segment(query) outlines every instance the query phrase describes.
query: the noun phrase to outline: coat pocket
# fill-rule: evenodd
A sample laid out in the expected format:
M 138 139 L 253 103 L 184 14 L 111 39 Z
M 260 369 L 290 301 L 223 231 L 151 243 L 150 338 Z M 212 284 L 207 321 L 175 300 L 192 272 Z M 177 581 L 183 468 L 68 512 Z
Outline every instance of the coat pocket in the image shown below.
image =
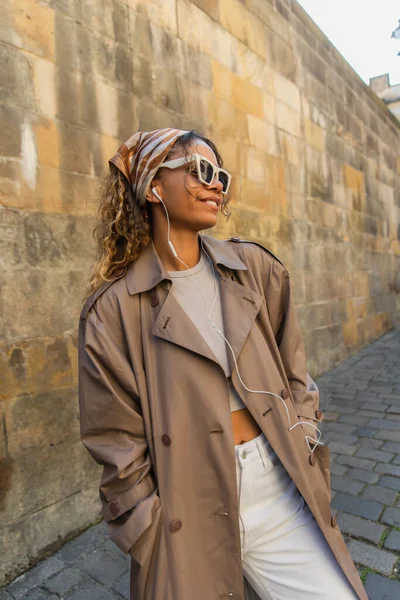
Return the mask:
M 131 558 L 130 581 L 130 598 L 165 598 L 165 600 L 172 598 L 166 588 L 169 588 L 168 579 L 168 568 L 164 534 L 162 522 L 162 509 L 159 498 L 156 496 L 156 502 L 153 508 L 151 523 L 143 532 L 130 549 L 129 554 Z
M 136 539 L 134 543 L 128 552 L 136 563 L 141 566 L 145 566 L 149 561 L 155 545 L 157 543 L 158 535 L 161 527 L 162 517 L 162 510 L 159 496 L 154 493 L 142 501 L 141 504 L 152 503 L 151 508 L 149 505 L 149 511 L 151 511 L 151 519 L 149 524 L 148 522 L 143 530 Z

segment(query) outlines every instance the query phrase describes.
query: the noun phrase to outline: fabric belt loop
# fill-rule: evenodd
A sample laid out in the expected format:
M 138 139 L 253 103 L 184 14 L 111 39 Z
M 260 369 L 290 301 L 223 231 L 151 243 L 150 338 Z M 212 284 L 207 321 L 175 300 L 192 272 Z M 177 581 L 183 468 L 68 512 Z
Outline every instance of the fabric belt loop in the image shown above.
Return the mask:
M 263 444 L 261 440 L 257 439 L 256 442 L 259 453 L 261 457 L 262 462 L 265 470 L 266 470 L 266 464 L 265 457 L 265 453 Z

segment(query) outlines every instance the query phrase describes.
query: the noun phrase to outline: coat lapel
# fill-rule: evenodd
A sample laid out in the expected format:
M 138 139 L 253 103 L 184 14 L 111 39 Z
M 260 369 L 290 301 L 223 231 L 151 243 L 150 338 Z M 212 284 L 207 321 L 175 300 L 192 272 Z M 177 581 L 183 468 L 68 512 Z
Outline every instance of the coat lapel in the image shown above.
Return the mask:
M 220 276 L 220 287 L 222 310 L 224 325 L 224 334 L 231 346 L 237 360 L 260 309 L 262 300 L 261 295 L 226 277 Z M 197 328 L 171 292 L 169 291 L 152 329 L 153 334 L 172 343 L 176 344 L 220 364 L 215 355 Z M 231 351 L 227 348 L 229 365 L 232 370 L 234 364 Z
M 160 338 L 183 347 L 191 351 L 203 356 L 220 364 L 216 357 L 193 322 L 189 317 L 171 292 L 169 292 L 160 311 L 152 329 L 152 334 Z
M 258 292 L 252 290 L 229 278 L 220 277 L 221 300 L 224 325 L 224 334 L 231 346 L 237 361 L 239 360 L 240 354 L 244 344 L 253 326 L 260 309 L 263 298 Z M 232 353 L 228 347 L 227 349 L 230 368 L 231 372 L 234 367 L 234 363 Z
M 228 269 L 239 270 L 248 270 L 229 243 L 202 235 L 203 244 L 212 261 L 215 271 L 219 274 L 221 301 L 224 326 L 224 334 L 231 346 L 237 360 L 253 325 L 262 304 L 262 296 L 257 292 L 246 287 L 231 279 Z M 170 290 L 167 294 L 152 328 L 152 334 L 160 338 L 183 347 L 221 365 L 215 355 L 195 325 L 176 299 Z M 152 241 L 142 253 L 134 265 L 128 270 L 126 278 L 128 290 L 130 294 L 147 291 L 156 287 L 159 282 L 167 280 L 172 281 L 168 273 L 164 268 Z M 229 365 L 232 370 L 234 364 L 231 351 L 227 348 Z

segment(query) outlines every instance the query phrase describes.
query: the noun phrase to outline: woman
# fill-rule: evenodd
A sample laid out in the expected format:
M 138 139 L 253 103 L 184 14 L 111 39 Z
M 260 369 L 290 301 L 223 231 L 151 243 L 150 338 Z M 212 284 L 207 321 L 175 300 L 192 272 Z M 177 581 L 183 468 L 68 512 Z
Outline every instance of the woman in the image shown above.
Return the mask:
M 103 469 L 100 496 L 111 539 L 131 557 L 131 600 L 206 600 L 245 597 L 243 574 L 261 599 L 368 599 L 330 508 L 329 451 L 320 441 L 318 425 L 323 416 L 318 406 L 318 391 L 307 385 L 305 353 L 293 307 L 289 276 L 283 264 L 262 246 L 234 238 L 223 242 L 199 233 L 216 225 L 219 209 L 228 218 L 230 176 L 214 143 L 196 132 L 168 128 L 134 134 L 112 158 L 99 209 L 97 236 L 99 254 L 81 316 L 79 331 L 79 386 L 82 442 Z

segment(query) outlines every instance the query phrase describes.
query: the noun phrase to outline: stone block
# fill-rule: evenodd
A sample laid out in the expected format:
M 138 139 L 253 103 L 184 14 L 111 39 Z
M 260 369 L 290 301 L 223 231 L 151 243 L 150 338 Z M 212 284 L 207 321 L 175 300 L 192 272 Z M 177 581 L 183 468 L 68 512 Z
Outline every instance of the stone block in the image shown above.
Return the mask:
M 90 175 L 92 170 L 91 161 L 92 137 L 90 132 L 66 122 L 60 122 L 59 127 L 60 153 L 60 168 L 64 171 L 71 171 L 75 173 Z
M 92 552 L 99 548 L 104 547 L 107 541 L 109 541 L 106 521 L 102 520 L 96 524 L 89 527 L 84 531 L 63 544 L 61 548 L 53 555 L 67 565 L 70 565 L 72 568 L 78 564 L 82 556 Z M 115 547 L 122 553 L 116 545 Z
M 202 130 L 206 128 L 209 122 L 209 110 L 211 91 L 198 85 L 186 82 L 182 88 L 183 98 L 183 103 L 182 108 L 185 115 L 194 119 L 203 124 Z
M 41 212 L 54 212 L 52 213 L 62 212 L 61 184 L 60 183 L 60 172 L 58 168 L 43 166 L 39 166 L 37 169 L 37 179 L 35 192 L 31 197 L 27 194 L 23 194 L 24 207 L 28 209 L 34 208 Z
M 304 151 L 304 142 L 300 139 L 282 130 L 277 130 L 280 152 L 280 156 L 289 162 L 293 164 L 298 166 L 302 164 Z
M 362 517 L 371 520 L 377 520 L 384 507 L 382 504 L 374 501 L 365 499 L 345 493 L 339 492 L 331 505 L 339 511 Z
M 158 128 L 172 127 L 175 128 L 189 128 L 186 123 L 187 118 L 172 112 L 155 104 L 152 100 L 147 97 L 137 98 L 136 112 L 138 127 L 139 130 L 152 130 Z
M 369 449 L 364 447 L 357 450 L 356 455 L 358 457 L 370 459 L 381 462 L 389 462 L 393 457 L 393 453 L 383 452 L 381 450 Z
M 273 71 L 273 87 L 275 96 L 279 101 L 284 103 L 294 110 L 300 113 L 301 109 L 300 90 L 292 81 L 286 78 L 276 71 Z
M 77 20 L 63 15 L 58 9 L 55 13 L 54 26 L 55 60 L 58 65 L 62 65 L 63 69 L 77 70 L 79 67 L 78 45 L 77 26 Z M 98 21 L 103 23 L 103 19 Z
M 296 137 L 300 137 L 301 133 L 301 117 L 300 112 L 291 108 L 282 102 L 276 101 L 276 107 L 275 118 L 277 127 Z
M 231 102 L 238 110 L 245 113 L 252 114 L 260 119 L 264 118 L 264 103 L 263 94 L 261 90 L 255 86 L 249 83 L 244 79 L 236 77 L 233 80 L 232 93 Z
M 237 43 L 237 60 L 235 70 L 238 77 L 246 79 L 253 85 L 274 98 L 273 81 L 273 71 L 270 65 L 265 62 L 265 56 L 261 56 L 257 54 L 246 45 L 238 40 Z
M 152 0 L 151 3 L 139 1 L 137 8 L 138 12 L 162 28 L 171 32 L 175 37 L 179 36 L 178 28 L 179 26 L 179 20 L 177 24 L 177 4 L 179 6 L 179 0 Z M 209 18 L 204 13 L 195 6 L 193 6 L 193 14 L 196 15 L 200 14 L 204 16 L 204 18 Z M 129 3 L 132 7 L 132 0 L 129 0 Z M 134 4 L 137 5 L 137 0 L 134 0 Z
M 324 424 L 324 427 L 325 431 L 334 432 L 341 434 L 350 434 L 354 431 L 355 427 L 354 425 L 339 423 L 341 422 L 328 422 Z M 354 465 L 349 465 L 352 466 Z
M 335 452 L 339 454 L 343 454 L 348 455 L 350 456 L 354 454 L 357 449 L 357 447 L 339 442 L 330 442 L 329 446 L 332 452 Z
M 0 515 L 0 521 L 1 527 L 5 527 L 9 524 L 19 521 L 26 515 L 40 511 L 43 507 L 55 504 L 72 495 L 77 493 L 98 478 L 100 470 L 75 434 L 75 437 L 62 444 L 42 446 L 14 457 L 12 481 L 12 487 L 5 492 L 4 509 Z M 36 465 L 40 462 L 47 465 L 45 469 L 37 469 Z
M 3 582 L 7 575 L 8 581 L 20 572 L 41 559 L 45 553 L 58 548 L 72 535 L 76 534 L 90 525 L 94 521 L 99 519 L 101 512 L 98 494 L 98 486 L 86 481 L 86 489 L 63 499 L 56 503 L 45 506 L 33 514 L 26 514 L 24 518 L 15 523 L 8 523 L 2 527 L 2 541 L 4 552 L 4 557 L 0 565 L 0 578 Z M 57 556 L 58 563 L 62 560 Z
M 359 494 L 364 487 L 364 483 L 359 481 L 355 481 L 346 477 L 333 475 L 331 477 L 331 488 L 337 491 L 344 492 L 354 495 Z
M 237 40 L 227 31 L 222 28 L 221 25 L 212 19 L 205 13 L 192 3 L 189 3 L 184 0 L 177 0 L 177 11 L 176 15 L 178 27 L 178 37 L 191 46 L 216 59 L 228 69 L 233 72 L 235 69 Z
M 381 429 L 379 430 L 378 430 L 375 436 L 376 438 L 381 439 L 385 441 L 389 441 L 400 442 L 400 431 L 396 431 L 387 429 Z
M 368 423 L 370 426 L 378 429 L 382 429 L 397 430 L 399 427 L 396 421 L 385 419 L 371 419 Z M 390 459 L 385 459 L 388 460 Z
M 392 530 L 387 538 L 384 543 L 385 547 L 386 548 L 400 552 L 400 531 L 396 530 Z
M 282 39 L 277 31 L 273 30 L 268 32 L 267 37 L 267 59 L 271 66 L 283 76 L 297 85 L 298 81 L 297 82 L 298 75 L 297 58 L 291 45 L 287 43 L 288 38 Z
M 379 484 L 385 487 L 393 489 L 391 490 L 396 490 L 400 493 L 400 478 L 398 477 L 392 477 L 386 475 L 382 477 Z
M 56 168 L 59 166 L 59 141 L 57 124 L 55 121 L 44 118 L 34 126 L 35 139 L 39 162 L 40 164 Z
M 48 578 L 59 572 L 63 569 L 64 565 L 60 560 L 54 557 L 51 557 L 46 560 L 39 563 L 26 573 L 25 573 L 12 582 L 7 588 L 14 598 L 18 600 L 26 597 L 26 593 L 32 591 L 37 586 L 43 583 Z
M 396 477 L 400 477 L 400 466 L 399 466 L 392 464 L 383 463 L 379 463 L 376 465 L 374 470 L 378 473 L 396 476 Z
M 210 129 L 211 135 L 217 135 L 223 144 L 225 139 L 226 141 L 238 145 L 237 140 L 239 135 L 242 142 L 243 145 L 248 138 L 246 114 L 238 110 L 229 102 L 218 98 L 211 94 L 209 104 L 209 109 Z M 232 154 L 234 151 L 239 158 L 239 154 L 243 154 L 244 150 L 241 151 L 241 146 L 234 149 L 230 149 L 230 154 Z M 235 122 L 235 131 L 232 131 L 232 122 Z M 239 173 L 239 163 L 236 172 Z
M 378 544 L 385 529 L 383 525 L 352 515 L 344 513 L 340 513 L 337 518 L 339 526 L 342 532 L 351 536 L 363 538 L 376 544 Z
M 378 430 L 370 427 L 358 427 L 354 432 L 354 434 L 363 438 L 370 438 L 374 436 L 376 434 Z
M 90 575 L 91 578 L 103 584 L 108 586 L 117 579 L 125 572 L 126 572 L 127 566 L 125 558 L 122 553 L 116 554 L 112 554 L 106 551 L 102 548 L 99 548 L 90 553 L 85 556 L 82 556 L 79 561 L 79 568 L 84 572 Z
M 78 404 L 75 392 L 69 388 L 64 390 L 58 389 L 35 395 L 24 395 L 7 402 L 5 406 L 4 417 L 8 435 L 8 451 L 14 457 L 25 452 L 34 452 L 36 448 L 52 447 L 79 438 L 79 425 Z M 55 343 L 53 349 L 59 362 L 64 359 L 69 368 L 69 361 L 67 356 L 60 355 Z M 67 378 L 71 379 L 70 371 Z M 42 416 L 47 415 L 45 420 Z
M 35 99 L 31 84 L 33 66 L 35 61 L 34 57 L 24 53 L 16 51 L 14 47 L 3 44 L 0 48 L 0 69 L 2 76 L 0 84 L 0 104 L 5 106 L 8 105 L 22 108 L 33 113 L 35 110 Z
M 243 164 L 243 173 L 247 178 L 251 180 L 259 183 L 264 184 L 266 179 L 266 169 L 267 157 L 265 153 L 252 147 L 247 147 L 244 154 L 245 164 Z
M 219 5 L 213 0 L 192 0 L 194 4 L 204 11 L 205 12 L 212 18 L 217 21 L 219 21 L 220 12 L 219 9 Z
M 59 171 L 60 184 L 61 212 L 84 216 L 90 216 L 95 214 L 99 189 L 99 182 L 96 177 L 63 170 Z M 71 161 L 73 160 L 73 151 L 68 153 Z M 99 142 L 98 152 L 101 158 L 101 147 Z M 88 164 L 83 164 L 82 169 L 87 167 L 91 169 Z M 88 158 L 90 159 L 90 153 Z
M 96 88 L 96 93 L 98 117 L 99 126 L 102 133 L 113 138 L 117 137 L 118 133 L 118 90 L 114 87 L 100 80 L 96 80 L 95 84 Z
M 56 11 L 46 3 L 38 3 L 33 0 L 17 0 L 13 5 L 13 28 L 18 37 L 19 43 L 23 49 L 40 56 L 49 60 L 54 60 L 55 56 L 55 19 Z
M 154 102 L 164 108 L 177 112 L 181 112 L 184 107 L 184 81 L 172 71 L 156 67 L 153 69 L 152 88 L 152 92 L 151 94 Z
M 33 63 L 33 80 L 36 103 L 36 107 L 46 118 L 53 119 L 57 114 L 57 88 L 54 84 L 57 72 L 55 64 L 45 59 L 39 58 Z
M 392 442 L 387 442 L 382 445 L 381 450 L 387 452 L 400 453 L 400 443 Z
M 388 507 L 384 512 L 381 518 L 382 522 L 393 526 L 397 528 L 400 528 L 400 508 Z
M 46 581 L 43 585 L 44 588 L 50 592 L 57 594 L 57 597 L 62 597 L 74 587 L 82 584 L 86 576 L 80 571 L 76 569 L 72 569 L 67 567 L 67 568 L 60 571 L 55 575 Z
M 315 123 L 308 119 L 304 120 L 304 133 L 306 142 L 320 151 L 324 151 L 325 147 L 325 131 Z
M 378 574 L 374 573 L 368 573 L 365 583 L 365 589 L 369 598 L 376 600 L 397 600 L 400 594 L 400 582 L 395 580 L 389 579 Z
M 388 505 L 394 504 L 397 497 L 397 492 L 393 489 L 389 489 L 386 487 L 382 487 L 382 485 L 367 485 L 361 495 L 368 499 L 374 500 L 383 504 Z
M 0 157 L 19 157 L 21 153 L 21 134 L 20 125 L 23 120 L 22 112 L 18 109 L 10 106 L 0 106 L 0 126 L 2 133 L 0 140 Z
M 275 154 L 275 152 L 270 152 L 271 146 L 271 140 L 273 140 L 274 147 L 276 147 L 277 141 L 275 128 L 268 123 L 263 119 L 258 118 L 253 115 L 249 114 L 246 115 L 247 121 L 249 140 L 249 145 L 268 154 Z
M 364 565 L 386 575 L 390 575 L 397 560 L 396 555 L 388 551 L 382 550 L 364 542 L 357 540 L 349 540 L 348 547 L 354 561 Z
M 265 57 L 265 28 L 262 22 L 249 11 L 242 3 L 237 0 L 219 0 L 219 20 L 222 26 L 234 36 L 243 42 L 252 50 L 263 58 Z
M 253 181 L 246 178 L 242 176 L 241 183 L 241 197 L 246 204 L 246 207 L 250 207 L 265 211 L 269 209 L 271 205 L 271 198 L 268 192 L 266 191 L 264 186 L 261 186 Z
M 122 597 L 125 600 L 129 600 L 130 579 L 130 575 L 129 572 L 124 575 L 117 581 L 115 583 L 113 587 L 113 589 L 117 591 Z
M 79 317 L 81 307 L 77 299 L 82 298 L 84 289 L 87 279 L 87 272 L 68 269 L 66 270 L 30 270 L 18 271 L 18 279 L 13 272 L 7 272 L 3 275 L 2 288 L 0 292 L 4 320 L 3 335 L 6 341 L 15 337 L 56 337 L 63 334 L 67 329 L 75 330 Z M 30 290 L 29 305 L 29 313 L 35 315 L 34 319 L 26 320 L 26 299 L 25 290 Z
M 68 596 L 68 600 L 80 600 L 83 596 L 87 600 L 115 600 L 115 594 L 111 591 L 106 589 L 100 585 L 88 579 L 84 584 L 74 591 Z
M 172 68 L 178 66 L 180 76 L 186 80 L 198 85 L 209 90 L 213 89 L 213 73 L 211 65 L 213 61 L 208 55 L 194 48 L 181 40 L 178 40 L 177 57 L 175 61 L 175 65 L 171 65 Z M 165 51 L 171 51 L 167 47 L 167 43 L 163 38 L 163 43 L 159 49 L 160 55 L 160 62 L 165 59 Z M 173 37 L 171 43 L 173 43 Z

